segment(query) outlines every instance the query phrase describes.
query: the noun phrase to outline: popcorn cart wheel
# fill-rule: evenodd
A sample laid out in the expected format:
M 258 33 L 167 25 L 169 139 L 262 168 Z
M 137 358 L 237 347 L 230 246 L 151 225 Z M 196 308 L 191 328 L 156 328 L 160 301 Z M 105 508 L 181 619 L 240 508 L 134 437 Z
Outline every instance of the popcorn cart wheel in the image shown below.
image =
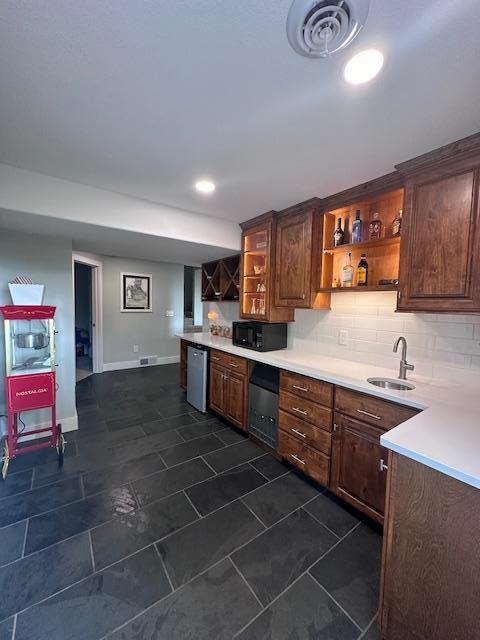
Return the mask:
M 58 456 L 58 463 L 59 467 L 63 466 L 64 458 L 64 454 L 66 441 L 64 436 L 62 432 L 61 424 L 57 424 L 57 441 L 56 448 Z
M 7 436 L 2 439 L 1 447 L 2 459 L 1 472 L 3 480 L 5 480 L 8 473 L 9 464 L 10 460 Z

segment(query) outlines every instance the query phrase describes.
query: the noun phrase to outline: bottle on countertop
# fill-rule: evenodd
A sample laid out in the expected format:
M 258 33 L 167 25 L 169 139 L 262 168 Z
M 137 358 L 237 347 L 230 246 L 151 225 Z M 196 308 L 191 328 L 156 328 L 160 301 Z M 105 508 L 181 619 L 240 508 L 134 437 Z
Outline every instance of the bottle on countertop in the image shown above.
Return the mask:
M 353 286 L 354 269 L 351 263 L 351 253 L 348 252 L 345 265 L 342 269 L 341 280 L 342 287 L 348 288 Z
M 354 221 L 352 225 L 352 244 L 360 243 L 362 240 L 362 221 L 360 217 L 361 213 L 360 210 L 356 210 L 356 216 Z
M 401 234 L 402 221 L 403 211 L 401 208 L 393 222 L 392 227 L 392 235 L 395 236 L 400 236 Z
M 342 229 L 341 225 L 342 221 L 341 218 L 338 218 L 337 227 L 334 234 L 334 247 L 337 247 L 342 245 L 344 241 L 344 232 Z
M 357 267 L 357 286 L 368 286 L 368 263 L 366 259 L 366 255 L 367 254 L 363 253 Z
M 381 238 L 382 228 L 382 223 L 379 217 L 378 212 L 375 212 L 369 226 L 369 240 L 377 240 Z

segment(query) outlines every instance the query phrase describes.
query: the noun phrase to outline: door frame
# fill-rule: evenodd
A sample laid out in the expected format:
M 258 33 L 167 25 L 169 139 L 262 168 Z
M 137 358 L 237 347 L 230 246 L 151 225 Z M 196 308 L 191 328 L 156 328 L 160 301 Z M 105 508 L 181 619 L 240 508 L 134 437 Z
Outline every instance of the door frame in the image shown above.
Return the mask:
M 92 278 L 91 279 L 91 292 L 92 298 L 91 302 L 92 316 L 92 342 L 93 352 L 92 365 L 93 373 L 103 373 L 103 314 L 102 310 L 103 296 L 103 263 L 99 260 L 90 256 L 79 253 L 73 252 L 72 259 L 73 298 L 75 302 L 75 263 L 80 263 L 91 267 Z

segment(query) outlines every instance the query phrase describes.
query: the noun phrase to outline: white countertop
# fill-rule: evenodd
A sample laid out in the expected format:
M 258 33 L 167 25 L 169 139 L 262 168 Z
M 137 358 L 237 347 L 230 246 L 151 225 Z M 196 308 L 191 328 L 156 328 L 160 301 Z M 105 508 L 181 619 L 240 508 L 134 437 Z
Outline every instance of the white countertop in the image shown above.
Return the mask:
M 381 445 L 475 487 L 480 488 L 480 387 L 459 385 L 449 381 L 427 379 L 413 374 L 409 374 L 409 381 L 417 386 L 413 391 L 393 391 L 373 386 L 365 380 L 373 376 L 394 378 L 398 377 L 398 371 L 315 354 L 309 354 L 288 349 L 263 353 L 232 345 L 231 340 L 204 332 L 177 334 L 179 338 L 325 381 L 422 410 L 419 414 L 382 435 Z

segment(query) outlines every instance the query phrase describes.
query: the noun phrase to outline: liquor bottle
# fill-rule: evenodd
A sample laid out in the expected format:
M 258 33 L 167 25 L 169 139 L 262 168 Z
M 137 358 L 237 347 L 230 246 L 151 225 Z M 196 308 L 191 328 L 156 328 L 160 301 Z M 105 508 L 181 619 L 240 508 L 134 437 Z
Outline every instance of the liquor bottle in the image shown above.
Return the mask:
M 352 228 L 352 243 L 360 243 L 362 240 L 362 222 L 360 216 L 361 213 L 360 210 L 356 210 L 356 217 L 353 223 Z
M 366 255 L 367 254 L 363 253 L 357 267 L 357 286 L 367 286 L 368 282 L 368 264 L 366 259 Z
M 375 212 L 369 226 L 369 240 L 377 240 L 381 238 L 382 227 L 382 223 L 379 217 L 378 212 Z
M 341 227 L 341 222 L 342 222 L 341 218 L 339 218 L 337 223 L 337 227 L 334 234 L 334 247 L 337 247 L 343 244 L 344 238 L 344 233 Z
M 351 253 L 348 253 L 344 267 L 342 269 L 342 273 L 341 277 L 342 283 L 342 287 L 348 288 L 353 286 L 354 269 L 351 263 Z
M 393 236 L 397 236 L 401 235 L 402 218 L 403 214 L 403 210 L 401 208 L 393 222 L 392 227 L 392 234 Z

